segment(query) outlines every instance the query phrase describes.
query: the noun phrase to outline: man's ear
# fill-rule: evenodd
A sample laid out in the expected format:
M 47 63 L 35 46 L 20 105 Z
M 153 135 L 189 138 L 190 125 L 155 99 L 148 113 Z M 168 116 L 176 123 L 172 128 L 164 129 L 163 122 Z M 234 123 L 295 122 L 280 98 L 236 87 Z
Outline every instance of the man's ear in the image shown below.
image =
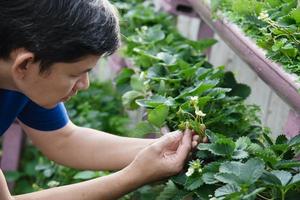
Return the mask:
M 30 66 L 34 61 L 34 54 L 31 52 L 21 49 L 15 51 L 12 56 L 13 62 L 12 68 L 11 68 L 13 76 L 18 79 L 23 79 L 29 71 L 30 69 L 29 65 Z

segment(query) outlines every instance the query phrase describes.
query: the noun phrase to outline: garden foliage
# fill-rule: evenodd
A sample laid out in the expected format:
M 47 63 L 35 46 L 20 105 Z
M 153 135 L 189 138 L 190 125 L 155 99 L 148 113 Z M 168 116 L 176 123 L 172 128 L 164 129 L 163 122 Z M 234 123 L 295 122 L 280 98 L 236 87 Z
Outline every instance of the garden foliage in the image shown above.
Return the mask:
M 300 3 L 296 0 L 263 0 L 265 1 L 257 0 L 211 0 L 212 8 L 214 11 L 221 10 L 223 15 L 227 16 L 231 20 L 242 28 L 246 34 L 255 40 L 258 45 L 267 51 L 267 56 L 276 62 L 281 63 L 288 72 L 295 73 L 299 78 L 300 74 L 300 30 L 299 26 L 300 22 Z
M 202 53 L 208 48 L 212 46 L 216 41 L 212 39 L 193 41 L 185 38 L 178 33 L 175 27 L 175 18 L 165 13 L 155 11 L 151 2 L 138 0 L 118 1 L 114 0 L 115 5 L 120 9 L 123 41 L 122 55 L 134 65 L 122 70 L 115 81 L 112 94 L 105 91 L 112 86 L 102 87 L 98 85 L 74 98 L 67 104 L 72 119 L 78 124 L 109 131 L 115 133 L 124 133 L 126 121 L 122 106 L 128 110 L 142 109 L 146 116 L 144 120 L 137 124 L 134 131 L 141 135 L 151 133 L 159 134 L 162 127 L 172 130 L 191 128 L 197 132 L 201 137 L 208 136 L 210 143 L 199 144 L 182 173 L 166 181 L 150 186 L 146 186 L 124 197 L 123 199 L 140 200 L 174 200 L 193 199 L 197 200 L 216 199 L 244 200 L 261 199 L 297 199 L 300 193 L 300 162 L 294 159 L 299 149 L 300 143 L 300 135 L 289 140 L 283 134 L 273 140 L 268 130 L 262 127 L 258 114 L 259 108 L 253 105 L 247 105 L 244 101 L 250 93 L 250 88 L 246 85 L 237 83 L 232 72 L 226 72 L 223 66 L 213 67 Z M 67 184 L 81 180 L 101 176 L 101 172 L 79 172 L 68 169 L 43 160 L 31 161 L 29 168 L 27 159 L 19 176 L 34 175 L 26 169 L 39 169 L 43 173 L 36 176 L 35 190 L 63 184 Z M 42 177 L 48 181 L 40 182 Z M 122 105 L 120 100 L 122 94 Z
M 141 123 L 140 129 L 147 127 L 145 131 L 159 132 L 162 127 L 166 126 L 172 130 L 190 128 L 196 131 L 202 137 L 207 135 L 211 143 L 205 144 L 200 144 L 183 173 L 170 179 L 163 187 L 154 186 L 151 196 L 149 187 L 135 195 L 137 199 L 176 200 L 189 198 L 195 199 L 295 199 L 300 193 L 300 184 L 299 161 L 293 160 L 299 148 L 300 135 L 290 140 L 281 134 L 274 142 L 268 131 L 262 127 L 258 115 L 259 109 L 255 106 L 245 104 L 244 100 L 250 93 L 250 88 L 246 85 L 237 83 L 232 72 L 225 72 L 223 67 L 213 67 L 203 55 L 203 51 L 215 43 L 212 39 L 192 41 L 182 37 L 176 30 L 173 18 L 169 15 L 155 11 L 150 2 L 131 1 L 131 3 L 117 3 L 123 14 L 122 22 L 123 28 L 127 30 L 124 34 L 124 43 L 123 52 L 126 57 L 133 62 L 134 67 L 125 69 L 121 72 L 120 77 L 127 76 L 127 84 L 132 88 L 123 95 L 123 105 L 128 109 L 144 108 L 148 119 Z M 126 84 L 125 80 L 121 85 Z

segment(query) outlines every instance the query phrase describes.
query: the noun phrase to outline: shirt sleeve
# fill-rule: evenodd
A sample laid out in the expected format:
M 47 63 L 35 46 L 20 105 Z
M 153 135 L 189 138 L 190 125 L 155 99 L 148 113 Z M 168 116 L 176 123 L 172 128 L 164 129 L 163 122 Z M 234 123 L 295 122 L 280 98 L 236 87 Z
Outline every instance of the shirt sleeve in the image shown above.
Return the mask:
M 23 123 L 32 128 L 42 131 L 51 131 L 59 129 L 63 127 L 67 124 L 69 120 L 67 112 L 63 103 L 60 103 L 55 107 L 51 109 L 47 109 L 40 106 L 31 101 L 29 101 L 22 111 L 18 116 L 18 119 Z

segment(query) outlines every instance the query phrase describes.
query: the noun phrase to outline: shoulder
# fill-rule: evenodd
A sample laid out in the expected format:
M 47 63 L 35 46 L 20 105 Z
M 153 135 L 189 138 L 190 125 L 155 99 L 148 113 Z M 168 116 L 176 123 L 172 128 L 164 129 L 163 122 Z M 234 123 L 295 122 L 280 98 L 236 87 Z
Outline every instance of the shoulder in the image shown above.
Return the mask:
M 1 120 L 0 127 L 0 135 L 4 133 L 7 129 L 14 121 L 16 117 L 20 114 L 28 102 L 29 100 L 26 96 L 21 93 L 15 91 L 3 89 L 0 89 L 0 122 Z

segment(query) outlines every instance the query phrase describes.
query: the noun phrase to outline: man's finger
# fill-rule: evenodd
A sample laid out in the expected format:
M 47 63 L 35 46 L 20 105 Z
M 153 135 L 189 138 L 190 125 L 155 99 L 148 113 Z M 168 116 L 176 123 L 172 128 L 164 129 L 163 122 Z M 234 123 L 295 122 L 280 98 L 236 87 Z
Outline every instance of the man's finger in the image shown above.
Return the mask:
M 194 135 L 193 137 L 193 141 L 198 141 L 199 143 L 200 140 L 200 136 L 198 135 Z
M 192 147 L 193 149 L 197 147 L 198 143 L 197 141 L 192 141 Z
M 157 145 L 166 146 L 168 146 L 174 144 L 176 142 L 177 142 L 182 139 L 183 135 L 183 133 L 181 131 L 177 130 L 178 131 L 171 132 L 161 138 L 160 139 L 157 143 Z
M 192 144 L 191 139 L 192 141 L 192 134 L 191 130 L 187 130 L 189 129 L 185 130 L 182 140 L 182 141 L 177 150 L 177 155 L 179 160 L 185 160 L 187 156 L 191 150 Z
M 208 137 L 206 135 L 203 139 L 204 144 L 205 143 L 208 143 Z

